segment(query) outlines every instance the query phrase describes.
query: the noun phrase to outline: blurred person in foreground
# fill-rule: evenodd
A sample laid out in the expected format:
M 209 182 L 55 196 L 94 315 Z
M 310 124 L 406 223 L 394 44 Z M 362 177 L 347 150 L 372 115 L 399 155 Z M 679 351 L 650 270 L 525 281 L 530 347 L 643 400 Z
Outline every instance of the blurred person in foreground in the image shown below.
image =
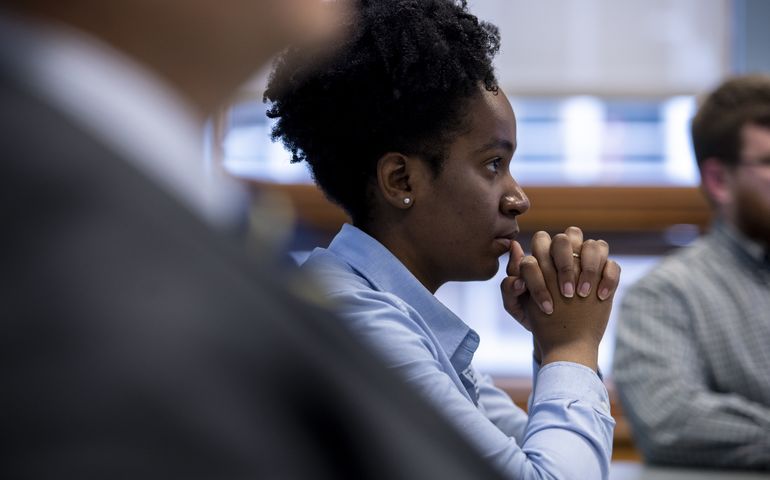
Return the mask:
M 317 41 L 328 27 L 325 17 L 335 5 L 314 0 L 115 0 L 29 1 L 3 1 L 0 16 L 0 207 L 0 355 L 2 448 L 0 478 L 353 478 L 472 479 L 497 476 L 446 423 L 376 361 L 333 318 L 297 298 L 265 260 L 256 265 L 226 233 L 232 218 L 231 188 L 205 173 L 200 155 L 203 119 L 289 40 Z
M 704 99 L 692 122 L 692 141 L 701 176 L 701 188 L 711 206 L 714 217 L 711 231 L 691 245 L 670 256 L 625 294 L 620 314 L 613 373 L 637 442 L 647 461 L 654 463 L 695 466 L 770 469 L 770 211 L 770 76 L 748 76 L 729 79 Z
M 352 224 L 345 224 L 327 249 L 314 250 L 304 267 L 316 274 L 339 309 L 344 321 L 382 354 L 387 364 L 414 386 L 467 437 L 509 479 L 598 479 L 608 477 L 614 422 L 610 415 L 606 390 L 597 372 L 597 350 L 607 323 L 619 274 L 619 266 L 609 259 L 607 243 L 584 239 L 578 227 L 551 238 L 545 231 L 534 235 L 531 255 L 525 258 L 516 238 L 518 231 L 517 217 L 529 209 L 529 200 L 510 173 L 517 141 L 515 113 L 494 74 L 492 60 L 501 43 L 497 28 L 472 16 L 465 2 L 450 0 L 362 0 L 345 36 L 330 59 L 309 65 L 304 59 L 316 57 L 312 48 L 294 47 L 280 58 L 265 96 L 271 105 L 268 115 L 278 120 L 274 132 L 294 154 L 294 161 L 307 161 L 319 186 L 350 213 Z M 481 338 L 432 294 L 445 282 L 489 279 L 499 271 L 499 257 L 511 253 L 502 291 L 507 308 L 534 334 L 534 387 L 528 415 L 472 365 Z

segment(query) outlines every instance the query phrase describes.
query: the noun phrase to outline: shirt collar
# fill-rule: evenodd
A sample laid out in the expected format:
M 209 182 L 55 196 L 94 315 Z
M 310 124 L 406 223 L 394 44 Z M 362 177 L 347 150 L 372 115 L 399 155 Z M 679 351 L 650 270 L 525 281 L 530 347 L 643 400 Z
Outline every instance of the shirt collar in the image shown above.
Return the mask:
M 161 185 L 204 219 L 218 226 L 230 226 L 242 212 L 238 208 L 244 198 L 238 187 L 203 160 L 203 126 L 190 104 L 162 79 L 124 54 L 95 38 L 66 26 L 39 22 L 0 10 L 0 61 L 10 62 L 16 76 L 30 91 L 66 115 L 84 130 L 105 143 L 135 167 Z
M 348 264 L 370 283 L 376 290 L 391 293 L 398 297 L 417 311 L 450 358 L 453 366 L 459 373 L 468 367 L 479 344 L 479 335 L 444 305 L 420 283 L 414 275 L 382 244 L 361 230 L 349 224 L 345 224 L 331 243 L 328 249 Z
M 768 253 L 762 245 L 746 236 L 735 227 L 722 220 L 717 220 L 714 224 L 712 231 L 718 240 L 727 244 L 737 250 L 742 252 L 752 260 L 762 264 L 768 262 Z

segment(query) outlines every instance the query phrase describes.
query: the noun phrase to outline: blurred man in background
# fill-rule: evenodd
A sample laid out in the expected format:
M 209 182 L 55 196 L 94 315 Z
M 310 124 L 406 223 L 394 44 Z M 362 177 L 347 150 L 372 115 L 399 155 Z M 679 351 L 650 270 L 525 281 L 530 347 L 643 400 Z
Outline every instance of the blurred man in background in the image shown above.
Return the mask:
M 728 80 L 705 99 L 692 122 L 692 140 L 701 175 L 703 191 L 712 206 L 714 222 L 711 232 L 693 245 L 674 254 L 632 288 L 624 298 L 618 330 L 614 375 L 637 441 L 646 459 L 653 463 L 764 469 L 770 469 L 770 240 L 770 76 L 748 76 Z
M 494 474 L 450 427 L 380 366 L 331 317 L 298 299 L 263 261 L 258 268 L 225 233 L 236 219 L 238 197 L 223 179 L 205 174 L 200 154 L 204 118 L 289 40 L 316 41 L 331 32 L 330 12 L 339 6 L 317 0 L 132 0 L 8 1 L 0 3 L 0 221 L 0 351 L 3 388 L 0 405 L 3 444 L 1 478 L 496 478 Z

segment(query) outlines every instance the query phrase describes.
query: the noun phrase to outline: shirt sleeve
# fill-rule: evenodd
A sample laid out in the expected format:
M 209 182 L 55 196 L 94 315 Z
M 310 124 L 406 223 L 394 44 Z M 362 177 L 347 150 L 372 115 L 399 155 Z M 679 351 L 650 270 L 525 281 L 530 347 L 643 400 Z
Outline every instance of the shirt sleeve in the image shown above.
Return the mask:
M 613 374 L 639 447 L 648 461 L 655 463 L 709 466 L 740 466 L 770 469 L 770 409 L 736 394 L 712 391 L 709 387 L 708 369 L 699 350 L 692 323 L 698 315 L 697 306 L 691 305 L 672 283 L 644 280 L 624 296 L 618 328 Z
M 486 417 L 502 432 L 508 436 L 514 438 L 519 445 L 523 442 L 526 426 L 529 418 L 526 412 L 520 408 L 511 400 L 510 396 L 499 388 L 495 386 L 492 380 L 488 375 L 476 373 L 475 376 L 478 380 L 477 385 L 479 389 L 479 400 L 480 408 Z
M 432 403 L 477 447 L 480 452 L 510 479 L 607 479 L 610 462 L 614 421 L 609 413 L 607 391 L 595 372 L 581 365 L 565 362 L 551 363 L 540 368 L 528 423 L 524 424 L 521 410 L 511 403 L 506 407 L 496 391 L 490 400 L 493 412 L 491 419 L 462 394 L 438 361 L 435 346 L 412 318 L 408 309 L 386 293 L 371 291 L 358 291 L 332 295 L 352 328 L 384 356 L 385 361 Z M 506 415 L 512 415 L 511 421 L 501 419 Z

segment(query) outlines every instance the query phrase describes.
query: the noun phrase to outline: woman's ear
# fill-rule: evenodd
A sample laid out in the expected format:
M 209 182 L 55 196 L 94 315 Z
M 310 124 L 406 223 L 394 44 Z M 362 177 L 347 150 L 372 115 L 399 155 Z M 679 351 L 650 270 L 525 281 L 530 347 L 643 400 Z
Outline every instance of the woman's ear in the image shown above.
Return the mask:
M 409 209 L 415 202 L 415 187 L 419 182 L 419 160 L 399 153 L 385 153 L 378 161 L 377 172 L 378 188 L 385 201 L 392 206 L 399 209 Z
M 715 158 L 707 158 L 703 163 L 701 169 L 701 184 L 708 198 L 721 209 L 732 203 L 731 173 L 726 165 Z

